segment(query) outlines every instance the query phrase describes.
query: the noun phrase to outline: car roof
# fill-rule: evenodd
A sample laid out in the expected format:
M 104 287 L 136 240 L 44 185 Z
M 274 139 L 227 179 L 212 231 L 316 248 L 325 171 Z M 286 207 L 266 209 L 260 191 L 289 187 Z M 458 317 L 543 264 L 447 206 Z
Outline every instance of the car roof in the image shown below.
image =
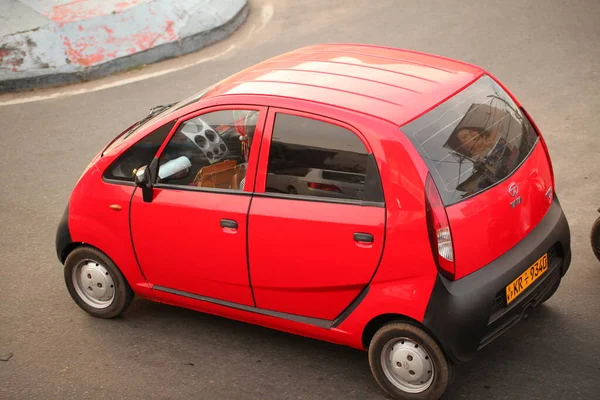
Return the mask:
M 203 98 L 208 98 L 229 95 L 259 95 L 288 97 L 340 107 L 384 119 L 400 126 L 416 118 L 470 84 L 485 72 L 480 68 L 457 60 L 418 52 L 387 47 L 357 44 L 324 44 L 305 47 L 266 60 L 225 79 L 210 89 Z

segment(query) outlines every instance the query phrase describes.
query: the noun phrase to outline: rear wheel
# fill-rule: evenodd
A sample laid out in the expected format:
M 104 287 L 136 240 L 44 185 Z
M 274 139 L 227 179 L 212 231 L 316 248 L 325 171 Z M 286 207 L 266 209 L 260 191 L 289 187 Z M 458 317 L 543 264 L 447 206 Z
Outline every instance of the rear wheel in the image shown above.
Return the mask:
M 64 273 L 65 282 L 70 295 L 79 307 L 93 316 L 101 318 L 112 318 L 118 316 L 128 308 L 133 299 L 133 291 L 117 267 L 105 254 L 94 248 L 87 246 L 81 246 L 72 251 L 65 260 Z
M 446 389 L 450 380 L 451 366 L 446 359 L 441 349 L 433 338 L 420 328 L 410 323 L 394 322 L 381 327 L 374 336 L 369 347 L 369 363 L 374 377 L 382 389 L 395 400 L 420 400 L 439 399 Z
M 596 256 L 599 261 L 600 259 L 600 218 L 597 218 L 592 227 L 590 236 L 591 246 L 595 256 Z

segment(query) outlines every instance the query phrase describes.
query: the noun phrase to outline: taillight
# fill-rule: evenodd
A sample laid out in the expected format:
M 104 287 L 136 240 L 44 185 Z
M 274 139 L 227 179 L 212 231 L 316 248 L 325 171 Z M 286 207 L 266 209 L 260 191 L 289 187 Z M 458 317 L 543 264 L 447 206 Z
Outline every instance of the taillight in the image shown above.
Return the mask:
M 439 272 L 447 278 L 453 280 L 455 276 L 455 268 L 454 253 L 451 230 L 446 212 L 440 195 L 430 174 L 428 174 L 425 184 L 426 216 L 431 247 Z
M 309 188 L 323 190 L 337 192 L 341 192 L 341 191 L 338 187 L 334 185 L 318 183 L 314 182 L 309 182 L 308 185 Z

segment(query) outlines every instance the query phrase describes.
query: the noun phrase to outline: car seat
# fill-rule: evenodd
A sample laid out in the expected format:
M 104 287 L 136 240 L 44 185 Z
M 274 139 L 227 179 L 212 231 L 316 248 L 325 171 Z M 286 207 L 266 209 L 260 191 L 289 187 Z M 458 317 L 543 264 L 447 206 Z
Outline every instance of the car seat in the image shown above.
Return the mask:
M 230 189 L 232 185 L 233 179 L 236 174 L 236 170 L 237 160 L 226 160 L 216 164 L 206 166 L 200 169 L 193 181 L 198 187 L 206 187 Z

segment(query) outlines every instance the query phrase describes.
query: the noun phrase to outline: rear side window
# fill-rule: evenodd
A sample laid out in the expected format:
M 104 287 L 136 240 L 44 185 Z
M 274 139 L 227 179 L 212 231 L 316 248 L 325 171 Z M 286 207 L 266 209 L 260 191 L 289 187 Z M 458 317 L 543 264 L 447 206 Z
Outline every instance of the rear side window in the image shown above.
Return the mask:
M 275 121 L 269 156 L 266 192 L 283 193 L 295 196 L 376 202 L 384 202 L 378 172 L 372 156 L 367 151 L 362 141 L 352 132 L 340 126 L 317 120 L 288 114 L 277 113 Z
M 526 117 L 502 88 L 488 76 L 484 76 L 470 86 L 445 102 L 417 119 L 400 128 L 407 135 L 427 164 L 445 205 L 453 204 L 487 189 L 512 174 L 527 157 L 537 142 L 537 135 Z
M 130 182 L 134 181 L 135 170 L 141 166 L 149 164 L 173 127 L 176 121 L 174 120 L 160 127 L 146 136 L 130 147 L 111 164 L 105 172 L 104 177 L 107 179 Z

